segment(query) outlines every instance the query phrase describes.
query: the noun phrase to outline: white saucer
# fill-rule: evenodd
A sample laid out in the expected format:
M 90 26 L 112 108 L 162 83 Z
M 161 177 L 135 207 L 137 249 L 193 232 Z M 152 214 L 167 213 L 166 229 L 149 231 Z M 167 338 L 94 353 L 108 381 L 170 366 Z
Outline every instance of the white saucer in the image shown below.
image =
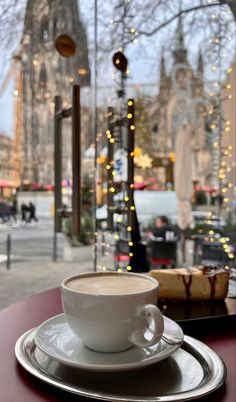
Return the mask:
M 164 330 L 163 337 L 160 342 L 150 347 L 140 348 L 135 346 L 127 351 L 116 353 L 99 353 L 90 350 L 83 345 L 79 338 L 74 335 L 67 322 L 65 314 L 61 314 L 51 318 L 43 323 L 37 328 L 35 336 L 35 344 L 42 352 L 51 358 L 63 364 L 77 368 L 95 371 L 125 371 L 144 367 L 160 361 L 170 356 L 181 346 L 184 336 L 182 330 L 177 323 L 164 316 Z

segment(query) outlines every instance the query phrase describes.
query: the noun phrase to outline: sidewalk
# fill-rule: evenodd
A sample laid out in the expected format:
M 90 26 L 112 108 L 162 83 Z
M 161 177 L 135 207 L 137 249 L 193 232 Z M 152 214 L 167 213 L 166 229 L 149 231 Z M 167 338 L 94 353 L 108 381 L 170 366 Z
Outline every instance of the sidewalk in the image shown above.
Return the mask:
M 0 310 L 22 299 L 50 288 L 59 286 L 62 280 L 66 277 L 74 274 L 93 271 L 93 259 L 92 261 L 93 252 L 92 247 L 88 246 L 86 247 L 81 247 L 77 261 L 59 261 L 56 263 L 48 261 L 50 262 L 21 262 L 16 264 L 12 264 L 11 270 L 6 270 L 5 264 L 0 264 Z

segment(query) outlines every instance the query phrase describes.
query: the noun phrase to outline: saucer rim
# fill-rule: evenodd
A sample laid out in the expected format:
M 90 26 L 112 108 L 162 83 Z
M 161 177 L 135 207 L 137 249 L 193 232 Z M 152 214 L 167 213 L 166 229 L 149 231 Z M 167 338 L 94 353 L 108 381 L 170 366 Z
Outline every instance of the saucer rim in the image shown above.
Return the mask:
M 101 364 L 83 363 L 66 358 L 59 355 L 56 356 L 51 354 L 41 346 L 37 339 L 37 334 L 43 326 L 49 322 L 58 318 L 65 317 L 65 325 L 66 323 L 66 313 L 61 313 L 56 315 L 55 315 L 41 323 L 35 330 L 34 341 L 37 348 L 44 354 L 51 359 L 58 362 L 58 363 L 78 369 L 92 371 L 129 371 L 143 368 L 159 362 L 169 357 L 178 350 L 181 346 L 184 340 L 184 334 L 181 327 L 173 320 L 163 315 L 164 321 L 170 321 L 175 324 L 178 328 L 181 335 L 181 339 L 178 343 L 170 345 L 162 339 L 153 345 L 152 347 L 157 345 L 161 340 L 167 345 L 167 349 L 171 349 L 168 354 L 158 358 L 159 353 L 156 353 L 150 357 L 147 357 L 142 360 L 130 363 Z M 134 346 L 134 348 L 145 349 L 145 347 Z M 102 353 L 90 350 L 93 353 L 98 354 Z M 123 351 L 121 353 L 125 353 L 128 351 Z M 82 347 L 84 346 L 80 340 Z M 163 335 L 166 334 L 164 330 Z M 113 353 L 109 353 L 112 355 Z

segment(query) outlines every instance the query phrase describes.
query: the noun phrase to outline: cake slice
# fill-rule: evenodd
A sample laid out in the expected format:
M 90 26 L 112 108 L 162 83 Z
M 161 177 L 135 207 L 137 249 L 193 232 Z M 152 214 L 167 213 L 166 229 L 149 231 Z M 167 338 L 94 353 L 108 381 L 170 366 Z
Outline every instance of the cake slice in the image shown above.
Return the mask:
M 172 300 L 183 300 L 206 301 L 222 300 L 226 297 L 228 290 L 228 286 L 229 274 L 225 271 L 219 271 L 202 268 L 193 268 L 189 269 L 185 268 L 178 268 L 172 269 L 153 270 L 148 274 L 155 278 L 159 281 L 159 299 Z

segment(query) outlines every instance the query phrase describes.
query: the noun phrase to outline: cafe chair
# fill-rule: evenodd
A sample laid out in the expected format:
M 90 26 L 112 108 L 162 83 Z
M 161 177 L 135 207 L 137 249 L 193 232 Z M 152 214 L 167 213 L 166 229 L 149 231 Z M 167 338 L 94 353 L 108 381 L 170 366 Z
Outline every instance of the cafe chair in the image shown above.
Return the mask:
M 148 243 L 148 250 L 150 266 L 151 269 L 156 268 L 173 268 L 176 266 L 177 246 L 177 241 L 176 239 L 167 241 L 163 239 L 160 240 L 150 239 Z

